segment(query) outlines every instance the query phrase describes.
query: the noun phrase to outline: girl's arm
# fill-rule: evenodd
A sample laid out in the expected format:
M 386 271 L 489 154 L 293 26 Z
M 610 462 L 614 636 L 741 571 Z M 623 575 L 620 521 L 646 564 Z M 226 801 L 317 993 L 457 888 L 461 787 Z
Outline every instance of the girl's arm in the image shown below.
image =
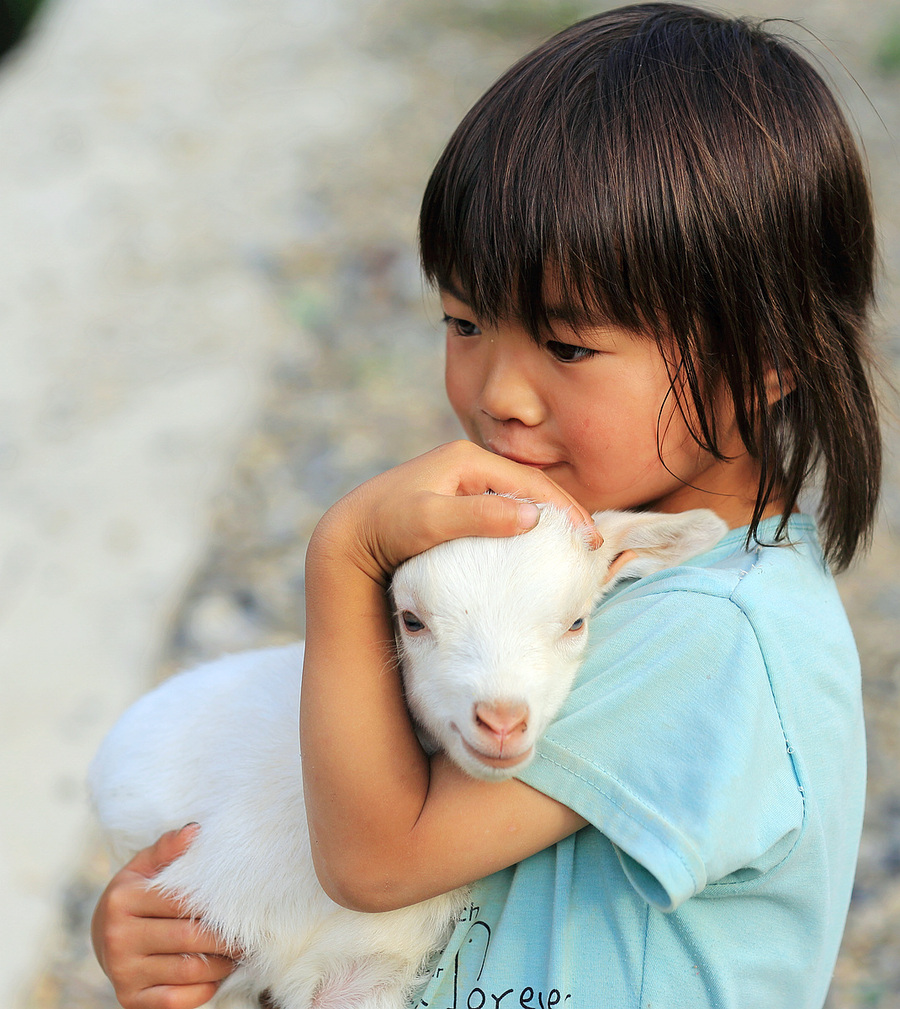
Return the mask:
M 307 555 L 307 635 L 301 703 L 301 742 L 305 793 L 314 861 L 322 885 L 338 903 L 371 912 L 409 905 L 484 876 L 544 848 L 584 825 L 585 821 L 563 805 L 518 781 L 488 782 L 471 779 L 441 755 L 428 759 L 419 745 L 406 710 L 397 667 L 392 625 L 385 592 L 391 571 L 405 559 L 445 540 L 465 535 L 512 535 L 534 525 L 538 516 L 532 506 L 485 492 L 489 490 L 571 507 L 575 522 L 590 522 L 590 516 L 545 475 L 462 442 L 445 446 L 363 484 L 331 509 L 317 527 Z
M 444 540 L 463 535 L 511 535 L 536 523 L 536 511 L 505 498 L 482 495 L 489 489 L 573 507 L 573 521 L 589 521 L 589 516 L 544 475 L 462 443 L 442 448 L 364 485 L 333 508 L 320 524 L 309 550 L 308 639 L 301 714 L 304 776 L 315 863 L 326 890 L 347 905 L 371 910 L 409 904 L 485 875 L 555 842 L 584 823 L 576 814 L 520 782 L 486 783 L 469 778 L 442 757 L 427 760 L 414 736 L 400 690 L 385 590 L 388 575 L 402 560 Z M 187 849 L 196 827 L 165 835 L 138 855 L 114 877 L 98 903 L 92 929 L 95 952 L 124 1009 L 192 1009 L 207 1002 L 234 966 L 228 950 L 196 922 L 182 917 L 178 904 L 146 889 L 148 880 Z
M 210 1001 L 221 981 L 234 969 L 235 964 L 226 947 L 210 932 L 202 928 L 195 920 L 183 917 L 177 902 L 147 889 L 148 881 L 167 865 L 186 851 L 197 829 L 192 825 L 163 835 L 154 845 L 138 853 L 112 880 L 101 897 L 93 916 L 92 937 L 97 959 L 114 986 L 118 1002 L 126 1009 L 194 1009 Z

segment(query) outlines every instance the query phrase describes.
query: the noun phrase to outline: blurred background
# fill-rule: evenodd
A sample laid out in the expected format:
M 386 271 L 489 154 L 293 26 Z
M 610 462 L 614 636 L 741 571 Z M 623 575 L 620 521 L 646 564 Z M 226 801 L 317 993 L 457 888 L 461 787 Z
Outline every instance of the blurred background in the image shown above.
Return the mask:
M 110 871 L 91 826 L 82 784 L 87 764 L 101 737 L 128 702 L 181 664 L 240 648 L 295 639 L 303 634 L 303 559 L 307 537 L 324 508 L 361 480 L 459 433 L 443 399 L 438 308 L 419 280 L 414 249 L 416 208 L 430 167 L 463 111 L 511 60 L 556 29 L 606 5 L 528 0 L 4 0 L 0 8 L 0 418 L 0 907 L 0 1004 L 15 1009 L 102 1009 L 116 1004 L 87 947 L 87 922 Z M 829 1003 L 830 1009 L 900 1009 L 900 547 L 900 485 L 895 424 L 880 528 L 870 557 L 840 581 L 863 657 L 872 767 L 867 822 L 850 920 Z M 900 356 L 898 134 L 900 111 L 900 3 L 883 0 L 764 0 L 730 12 L 799 19 L 801 28 L 785 26 L 826 65 L 864 140 L 876 194 L 883 259 L 879 328 L 886 374 L 896 379 Z

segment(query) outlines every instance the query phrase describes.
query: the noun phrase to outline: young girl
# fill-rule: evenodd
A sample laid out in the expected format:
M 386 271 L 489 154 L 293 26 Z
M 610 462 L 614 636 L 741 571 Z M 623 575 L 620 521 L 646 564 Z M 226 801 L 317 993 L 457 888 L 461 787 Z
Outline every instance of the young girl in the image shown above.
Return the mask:
M 865 176 L 850 131 L 820 76 L 791 47 L 754 25 L 677 4 L 645 4 L 602 13 L 562 32 L 513 67 L 465 117 L 429 180 L 420 220 L 425 275 L 440 289 L 447 325 L 446 390 L 471 442 L 445 446 L 362 485 L 325 514 L 309 546 L 307 643 L 301 717 L 305 791 L 317 873 L 328 894 L 361 911 L 401 907 L 475 880 L 472 898 L 418 1003 L 443 1009 L 703 1007 L 811 1009 L 824 1003 L 850 897 L 863 810 L 864 746 L 857 653 L 828 568 L 845 568 L 867 539 L 878 493 L 881 443 L 867 373 L 866 322 L 872 296 L 873 226 Z M 598 509 L 715 510 L 733 530 L 714 550 L 682 567 L 626 584 L 606 599 L 591 624 L 592 649 L 570 698 L 520 779 L 497 784 L 471 780 L 441 756 L 425 757 L 409 724 L 397 675 L 385 588 L 397 563 L 439 542 L 459 535 L 513 535 L 535 524 L 535 508 L 487 490 L 570 505 L 576 523 Z M 127 1008 L 199 1006 L 233 965 L 214 937 L 144 888 L 145 880 L 188 845 L 193 827 L 143 852 L 111 882 L 94 918 L 97 953 Z M 799 494 L 814 474 L 822 497 L 818 522 L 799 511 Z

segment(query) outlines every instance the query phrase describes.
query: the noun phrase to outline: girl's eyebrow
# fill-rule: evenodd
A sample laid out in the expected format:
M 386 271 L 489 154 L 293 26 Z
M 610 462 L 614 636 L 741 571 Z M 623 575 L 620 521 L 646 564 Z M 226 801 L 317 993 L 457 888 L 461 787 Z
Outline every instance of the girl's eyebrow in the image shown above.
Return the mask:
M 549 305 L 546 310 L 546 318 L 551 323 L 561 323 L 573 329 L 591 327 L 596 327 L 602 323 L 585 308 L 572 304 Z M 439 291 L 441 295 L 448 295 L 471 310 L 471 302 L 467 293 L 452 280 L 448 280 L 439 284 Z
M 561 322 L 572 327 L 597 325 L 597 319 L 584 308 L 574 305 L 547 306 L 547 318 L 553 322 Z
M 448 295 L 469 307 L 471 306 L 468 295 L 452 281 L 446 281 L 439 284 L 439 290 L 442 295 Z

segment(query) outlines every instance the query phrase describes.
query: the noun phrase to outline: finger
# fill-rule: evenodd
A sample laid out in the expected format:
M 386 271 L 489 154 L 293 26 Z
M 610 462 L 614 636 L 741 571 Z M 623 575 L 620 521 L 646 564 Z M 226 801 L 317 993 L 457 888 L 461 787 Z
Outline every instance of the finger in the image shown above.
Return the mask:
M 153 845 L 138 852 L 124 868 L 147 878 L 151 878 L 168 865 L 186 852 L 199 830 L 199 824 L 193 823 L 181 828 L 164 833 Z
M 507 459 L 467 442 L 457 442 L 447 446 L 441 446 L 436 452 L 435 464 L 447 473 L 454 472 L 457 480 L 455 492 L 461 495 L 480 495 L 490 490 L 499 495 L 511 495 L 517 498 L 554 505 L 568 512 L 576 526 L 584 524 L 593 525 L 592 516 L 572 495 L 541 470 Z M 453 461 L 441 457 L 445 455 L 459 457 Z
M 132 873 L 123 869 L 120 875 L 124 882 L 120 891 L 112 896 L 111 901 L 115 901 L 114 909 L 121 909 L 130 916 L 138 918 L 157 919 L 178 919 L 191 917 L 181 898 L 155 888 L 147 878 L 136 873 Z
M 573 526 L 583 531 L 587 545 L 593 550 L 602 545 L 603 540 L 594 523 L 591 513 L 555 481 L 540 470 L 505 460 L 514 467 L 510 478 L 516 481 L 514 491 L 501 491 L 496 484 L 489 489 L 497 496 L 511 494 L 514 498 L 551 505 L 565 512 Z M 525 519 L 521 509 L 519 515 L 520 522 Z M 522 477 L 523 469 L 528 474 Z
M 518 534 L 534 528 L 540 518 L 540 510 L 533 502 L 514 499 L 496 494 L 480 494 L 453 497 L 434 495 L 429 504 L 428 523 L 440 529 L 445 537 L 451 539 L 464 536 L 506 537 Z
M 155 954 L 146 958 L 141 972 L 156 986 L 187 986 L 220 982 L 234 971 L 236 965 L 235 961 L 227 957 L 180 954 Z
M 163 955 L 181 954 L 232 959 L 240 954 L 214 932 L 195 919 L 185 918 L 148 918 L 132 918 L 130 942 L 136 950 Z
M 236 966 L 235 961 L 225 958 L 173 954 L 175 955 L 153 955 L 141 958 L 128 966 L 128 970 L 117 973 L 118 980 L 123 983 L 117 988 L 134 992 L 157 990 L 175 987 L 188 987 L 198 985 L 216 985 L 232 973 Z
M 531 502 L 490 494 L 451 497 L 442 495 L 430 495 L 425 499 L 421 499 L 416 524 L 422 524 L 416 535 L 421 542 L 439 541 L 467 536 L 504 537 L 526 532 L 537 524 L 540 514 L 539 508 Z M 585 529 L 585 541 L 591 547 L 599 546 L 602 540 L 593 524 L 588 525 L 583 522 L 579 513 L 572 513 L 573 525 Z
M 189 917 L 182 900 L 174 895 L 163 892 L 153 886 L 152 881 L 142 874 L 125 866 L 111 881 L 98 904 L 95 913 L 101 924 L 107 920 L 120 921 L 151 919 L 169 920 Z
M 216 993 L 220 982 L 183 986 L 156 985 L 138 992 L 129 1004 L 133 1009 L 182 1009 L 198 1009 L 212 999 Z
M 527 498 L 537 502 L 551 504 L 564 509 L 572 507 L 586 519 L 589 513 L 565 490 L 540 469 L 487 453 L 488 458 L 484 460 L 485 468 L 483 472 L 469 472 L 462 474 L 457 493 L 462 494 L 480 494 L 488 491 L 520 498 Z

